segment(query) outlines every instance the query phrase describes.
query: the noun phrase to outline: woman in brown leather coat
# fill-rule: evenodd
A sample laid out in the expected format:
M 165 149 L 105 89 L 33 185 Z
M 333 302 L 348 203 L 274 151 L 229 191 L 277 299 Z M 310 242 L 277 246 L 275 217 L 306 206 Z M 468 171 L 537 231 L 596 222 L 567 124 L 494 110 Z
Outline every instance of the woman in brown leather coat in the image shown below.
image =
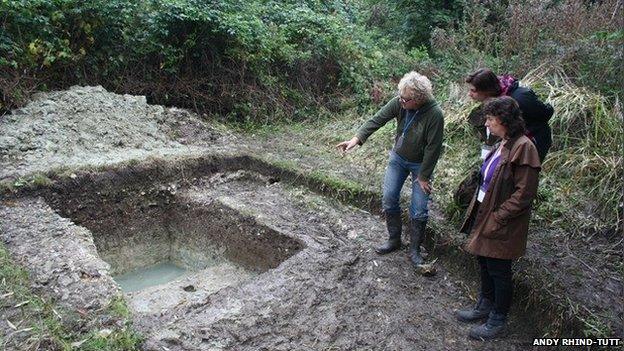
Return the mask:
M 469 206 L 461 231 L 470 234 L 466 248 L 468 252 L 477 256 L 481 273 L 481 291 L 479 300 L 474 308 L 458 311 L 457 316 L 459 320 L 467 322 L 482 320 L 487 317 L 487 322 L 471 330 L 469 336 L 476 339 L 491 339 L 500 334 L 504 329 L 512 299 L 512 277 L 511 262 L 525 253 L 531 205 L 537 193 L 538 175 L 541 168 L 540 159 L 536 148 L 530 139 L 525 136 L 525 127 L 517 101 L 507 96 L 489 100 L 484 106 L 485 122 L 491 133 L 501 138 L 501 142 L 492 149 L 485 159 L 481 168 L 479 186 Z

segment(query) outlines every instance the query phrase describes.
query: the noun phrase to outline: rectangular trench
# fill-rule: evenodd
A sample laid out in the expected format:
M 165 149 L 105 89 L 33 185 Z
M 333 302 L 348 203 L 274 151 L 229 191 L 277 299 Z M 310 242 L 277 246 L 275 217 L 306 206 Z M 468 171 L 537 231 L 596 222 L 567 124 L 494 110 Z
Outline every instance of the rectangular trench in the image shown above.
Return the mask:
M 183 301 L 203 298 L 225 287 L 243 283 L 257 275 L 271 270 L 301 250 L 304 246 L 300 241 L 257 222 L 254 218 L 215 200 L 204 204 L 199 204 L 177 195 L 177 186 L 156 181 L 141 183 L 116 182 L 112 179 L 106 182 L 86 184 L 82 187 L 69 188 L 46 195 L 49 204 L 61 215 L 86 228 L 91 232 L 100 257 L 111 266 L 110 274 L 119 282 L 136 313 L 154 313 L 179 304 Z

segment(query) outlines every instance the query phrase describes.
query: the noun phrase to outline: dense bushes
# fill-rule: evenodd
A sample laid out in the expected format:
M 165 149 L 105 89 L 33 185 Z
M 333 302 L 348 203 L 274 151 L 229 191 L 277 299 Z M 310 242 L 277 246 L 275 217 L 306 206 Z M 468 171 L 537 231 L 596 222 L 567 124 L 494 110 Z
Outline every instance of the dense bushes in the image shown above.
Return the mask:
M 380 52 L 384 51 L 358 23 L 357 12 L 342 2 L 306 1 L 243 1 L 233 0 L 220 2 L 156 0 L 138 2 L 123 0 L 85 2 L 74 0 L 1 1 L 0 6 L 2 30 L 0 40 L 2 104 L 6 110 L 20 103 L 25 92 L 33 89 L 58 88 L 76 83 L 101 84 L 110 89 L 147 95 L 158 102 L 187 106 L 244 120 L 263 118 L 277 119 L 281 116 L 293 116 L 295 111 L 306 105 L 332 106 L 334 95 L 349 91 L 359 93 L 360 99 L 366 99 L 366 92 L 375 76 L 399 74 L 393 67 L 406 68 L 399 65 L 390 65 Z
M 32 70 L 36 70 L 48 67 L 62 69 L 75 62 L 82 61 L 92 64 L 107 52 L 114 51 L 117 44 L 122 44 L 124 23 L 127 17 L 122 15 L 126 12 L 114 2 L 102 1 L 83 2 L 70 0 L 60 1 L 31 0 L 33 1 L 3 1 L 0 5 L 0 13 L 2 13 L 2 30 L 0 37 L 2 56 L 0 62 L 1 66 Z
M 0 87 L 2 91 L 1 108 L 7 109 L 19 104 L 31 89 L 60 88 L 74 83 L 103 84 L 109 89 L 147 95 L 154 101 L 192 107 L 248 120 L 289 116 L 309 105 L 337 108 L 336 95 L 353 92 L 359 103 L 367 102 L 373 82 L 385 81 L 413 68 L 425 70 L 440 84 L 455 81 L 478 66 L 487 65 L 500 72 L 511 72 L 522 77 L 538 66 L 556 64 L 577 85 L 590 87 L 611 98 L 622 93 L 624 82 L 618 64 L 623 57 L 624 38 L 622 8 L 617 0 L 590 2 L 575 0 L 543 2 L 532 0 L 511 3 L 470 0 L 437 1 L 433 2 L 372 0 L 350 1 L 244 1 L 154 0 L 134 1 L 23 0 L 0 2 Z
M 2 94 L 0 101 L 0 112 L 20 104 L 34 91 L 76 82 L 78 77 L 86 75 L 85 68 L 94 67 L 105 68 L 113 55 L 120 51 L 124 44 L 124 29 L 136 7 L 127 2 L 123 8 L 119 2 L 95 1 L 85 2 L 70 0 L 24 0 L 20 1 L 0 1 L 0 87 Z
M 441 28 L 446 29 L 459 27 L 462 22 L 466 0 L 437 0 L 433 1 L 415 0 L 367 0 L 371 7 L 367 14 L 367 25 L 379 28 L 388 35 L 392 37 L 395 42 L 399 43 L 407 48 L 428 47 L 430 43 L 431 34 L 434 28 Z

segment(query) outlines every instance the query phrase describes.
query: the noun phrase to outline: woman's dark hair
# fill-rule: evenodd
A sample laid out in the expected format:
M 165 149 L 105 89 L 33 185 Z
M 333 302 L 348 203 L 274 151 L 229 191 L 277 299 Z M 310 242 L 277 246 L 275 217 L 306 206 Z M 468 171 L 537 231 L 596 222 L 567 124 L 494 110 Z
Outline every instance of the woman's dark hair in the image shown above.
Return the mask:
M 467 76 L 466 83 L 473 85 L 477 91 L 485 93 L 492 97 L 500 96 L 502 92 L 498 78 L 490 69 L 486 68 L 482 68 Z
M 502 125 L 507 129 L 507 137 L 514 138 L 525 133 L 525 122 L 518 104 L 513 98 L 506 96 L 490 99 L 484 104 L 483 111 L 484 115 L 497 117 Z

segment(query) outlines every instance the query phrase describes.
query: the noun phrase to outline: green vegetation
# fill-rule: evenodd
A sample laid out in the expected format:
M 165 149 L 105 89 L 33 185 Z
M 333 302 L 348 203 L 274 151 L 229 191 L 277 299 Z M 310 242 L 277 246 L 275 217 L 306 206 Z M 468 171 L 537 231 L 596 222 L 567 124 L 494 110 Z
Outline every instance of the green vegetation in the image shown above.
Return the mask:
M 346 92 L 364 92 L 374 77 L 389 77 L 406 70 L 407 66 L 390 65 L 399 57 L 385 56 L 382 48 L 359 23 L 360 11 L 342 2 L 301 1 L 240 1 L 208 2 L 192 0 L 176 1 L 132 1 L 124 0 L 84 2 L 72 0 L 0 1 L 1 24 L 0 41 L 0 87 L 3 91 L 0 109 L 12 108 L 24 102 L 30 92 L 41 89 L 60 88 L 76 83 L 104 85 L 108 89 L 145 95 L 161 103 L 178 105 L 219 114 L 231 121 L 269 120 L 296 118 L 307 110 L 320 106 L 336 109 L 336 96 Z
M 58 308 L 52 301 L 46 301 L 31 291 L 27 272 L 15 264 L 12 260 L 4 246 L 0 243 L 0 296 L 3 316 L 10 328 L 2 341 L 2 345 L 25 350 L 42 348 L 48 350 L 108 350 L 112 351 L 131 350 L 137 350 L 141 340 L 135 333 L 130 330 L 127 307 L 121 298 L 114 299 L 106 311 L 114 318 L 119 319 L 120 323 L 113 327 L 96 328 L 90 331 L 73 330 L 69 325 L 81 323 L 80 317 L 69 312 Z
M 313 171 L 310 175 L 311 179 L 319 184 L 324 190 L 329 191 L 337 198 L 347 202 L 356 202 L 357 196 L 366 196 L 368 195 L 365 189 L 357 182 L 329 176 L 321 171 Z
M 368 0 L 371 9 L 368 13 L 367 24 L 382 29 L 383 33 L 390 35 L 407 48 L 429 47 L 433 29 L 437 28 L 444 29 L 452 29 L 460 26 L 463 18 L 464 11 L 469 1 L 461 0 L 442 1 L 438 0 L 433 1 L 417 0 Z
M 23 188 L 32 189 L 50 186 L 53 182 L 46 174 L 40 173 L 35 173 L 27 176 L 21 177 L 14 180 L 4 180 L 0 181 L 0 193 L 11 193 Z

